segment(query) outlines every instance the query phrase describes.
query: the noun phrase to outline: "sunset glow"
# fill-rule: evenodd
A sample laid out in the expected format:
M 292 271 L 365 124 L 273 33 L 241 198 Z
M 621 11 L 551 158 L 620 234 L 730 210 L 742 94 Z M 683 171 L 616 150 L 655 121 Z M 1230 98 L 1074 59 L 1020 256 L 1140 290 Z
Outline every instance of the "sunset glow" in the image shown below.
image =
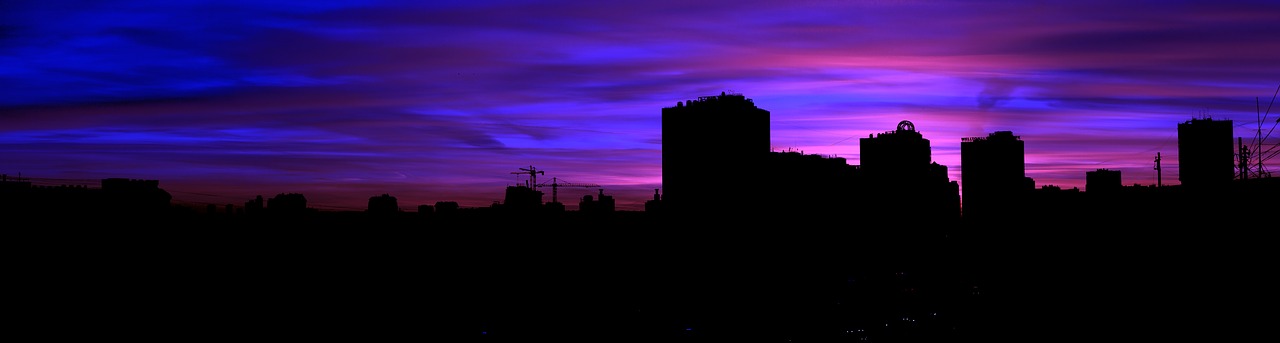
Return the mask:
M 1156 184 L 1155 155 L 1164 156 L 1163 184 L 1178 184 L 1177 124 L 1200 116 L 1231 120 L 1245 142 L 1274 128 L 1280 104 L 1266 112 L 1280 84 L 1280 3 L 1273 1 L 667 1 L 614 2 L 582 1 L 53 1 L 0 3 L 0 174 L 30 178 L 38 184 L 95 184 L 102 178 L 156 179 L 178 204 L 241 204 L 260 194 L 303 193 L 314 208 L 360 210 L 372 196 L 391 194 L 405 210 L 443 200 L 479 208 L 503 199 L 504 186 L 522 183 L 518 168 L 532 166 L 546 172 L 538 179 L 600 184 L 622 210 L 639 210 L 661 185 L 661 109 L 685 100 L 728 92 L 742 93 L 771 114 L 772 148 L 843 157 L 858 165 L 858 138 L 891 130 L 907 119 L 931 142 L 933 158 L 960 182 L 960 140 L 1010 130 L 1025 142 L 1026 174 L 1039 185 L 1085 188 L 1085 172 L 1103 168 L 1122 171 L 1123 184 Z M 571 208 L 596 189 L 564 188 L 558 197 Z M 1279 132 L 1261 146 L 1280 143 Z

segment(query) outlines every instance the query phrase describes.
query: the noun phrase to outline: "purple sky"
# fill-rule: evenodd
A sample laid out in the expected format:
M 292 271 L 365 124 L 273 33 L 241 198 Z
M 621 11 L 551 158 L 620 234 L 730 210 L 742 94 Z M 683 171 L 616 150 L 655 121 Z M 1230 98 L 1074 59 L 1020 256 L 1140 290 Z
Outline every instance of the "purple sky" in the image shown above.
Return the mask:
M 1084 188 L 1085 172 L 1102 168 L 1121 170 L 1124 184 L 1156 184 L 1153 158 L 1162 153 L 1165 184 L 1177 184 L 1177 124 L 1199 116 L 1234 120 L 1237 137 L 1252 138 L 1257 127 L 1257 100 L 1264 111 L 1280 83 L 1280 1 L 635 1 L 79 1 L 45 0 L 0 2 L 0 173 L 26 176 L 42 184 L 87 184 L 109 177 L 155 179 L 181 203 L 241 204 L 257 195 L 303 193 L 313 208 L 363 210 L 371 197 L 389 193 L 407 210 L 438 201 L 456 201 L 464 207 L 482 207 L 501 200 L 506 186 L 524 182 L 518 168 L 533 166 L 545 172 L 538 180 L 599 184 L 625 210 L 639 210 L 661 184 L 661 107 L 725 91 L 741 93 L 772 114 L 773 148 L 844 157 L 858 165 L 858 138 L 894 129 L 900 120 L 910 120 L 932 144 L 933 158 L 960 181 L 959 140 L 1007 129 L 1026 142 L 1027 173 L 1037 184 Z M 580 198 L 599 189 L 561 187 L 559 200 L 575 210 Z M 1263 145 L 1276 146 L 1279 132 Z

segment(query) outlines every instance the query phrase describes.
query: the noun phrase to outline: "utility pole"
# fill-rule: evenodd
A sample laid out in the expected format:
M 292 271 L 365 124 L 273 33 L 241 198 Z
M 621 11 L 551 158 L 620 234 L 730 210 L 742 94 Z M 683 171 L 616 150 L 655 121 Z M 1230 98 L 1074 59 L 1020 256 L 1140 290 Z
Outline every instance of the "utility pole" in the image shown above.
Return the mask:
M 1162 187 L 1162 182 L 1161 163 L 1160 165 L 1161 160 L 1161 156 L 1159 152 L 1158 152 L 1154 160 L 1155 164 L 1154 170 L 1158 171 L 1157 172 L 1157 187 Z
M 1238 173 L 1238 177 L 1241 181 L 1249 178 L 1249 171 L 1250 155 L 1248 146 L 1243 145 L 1242 137 L 1237 137 L 1238 150 L 1237 155 Z

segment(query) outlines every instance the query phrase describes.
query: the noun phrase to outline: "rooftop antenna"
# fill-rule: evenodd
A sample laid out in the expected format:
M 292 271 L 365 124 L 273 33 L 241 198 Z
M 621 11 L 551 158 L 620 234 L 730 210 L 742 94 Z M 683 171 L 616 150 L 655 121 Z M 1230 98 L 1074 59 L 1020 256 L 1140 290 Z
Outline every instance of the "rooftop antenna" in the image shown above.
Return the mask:
M 1255 96 L 1256 118 L 1257 125 L 1254 136 L 1248 146 L 1244 146 L 1242 139 L 1238 139 L 1239 150 L 1238 165 L 1240 178 L 1245 179 L 1250 177 L 1259 178 L 1271 177 L 1271 173 L 1265 168 L 1265 162 L 1280 154 L 1280 141 L 1267 147 L 1266 142 L 1275 130 L 1277 124 L 1280 124 L 1280 116 L 1275 120 L 1271 128 L 1264 135 L 1262 131 L 1262 124 L 1267 121 L 1271 109 L 1280 91 L 1280 85 L 1278 85 L 1265 111 L 1261 107 L 1259 98 Z

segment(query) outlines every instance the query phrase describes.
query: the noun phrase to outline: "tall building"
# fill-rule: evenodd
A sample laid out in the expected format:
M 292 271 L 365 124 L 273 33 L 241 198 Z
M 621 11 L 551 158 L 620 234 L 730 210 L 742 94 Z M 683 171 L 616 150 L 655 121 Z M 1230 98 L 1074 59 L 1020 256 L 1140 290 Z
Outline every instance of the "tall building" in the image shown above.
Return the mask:
M 993 216 L 1000 217 L 1006 214 L 1001 212 L 1013 210 L 1010 205 L 1015 204 L 1029 191 L 1034 189 L 1034 183 L 1025 177 L 1025 143 L 1010 131 L 996 131 L 985 137 L 966 137 L 961 139 L 961 178 L 963 199 L 962 206 L 965 217 L 971 219 L 982 219 Z
M 1184 187 L 1201 189 L 1226 187 L 1233 180 L 1234 174 L 1233 125 L 1231 120 L 1214 120 L 1210 118 L 1199 118 L 1178 124 L 1178 156 L 1179 180 Z
M 744 211 L 743 206 L 758 205 L 762 199 L 750 191 L 758 188 L 761 178 L 749 170 L 767 158 L 770 135 L 770 112 L 756 106 L 752 100 L 740 94 L 722 92 L 719 96 L 703 96 L 693 100 L 678 102 L 675 106 L 662 108 L 662 191 L 665 210 L 675 214 L 692 211 L 718 213 Z
M 865 170 L 880 172 L 887 176 L 896 175 L 900 176 L 904 173 L 910 173 L 922 170 L 922 166 L 927 166 L 931 161 L 931 149 L 929 140 L 923 138 L 922 134 L 916 131 L 913 123 L 904 120 L 899 123 L 894 131 L 890 131 L 860 139 L 860 164 Z
M 912 121 L 900 121 L 895 130 L 860 139 L 860 171 L 864 180 L 866 213 L 879 217 L 896 218 L 909 218 L 916 221 L 925 220 L 950 220 L 958 218 L 960 202 L 957 183 L 948 179 L 946 167 L 932 161 L 930 141 L 917 131 Z

